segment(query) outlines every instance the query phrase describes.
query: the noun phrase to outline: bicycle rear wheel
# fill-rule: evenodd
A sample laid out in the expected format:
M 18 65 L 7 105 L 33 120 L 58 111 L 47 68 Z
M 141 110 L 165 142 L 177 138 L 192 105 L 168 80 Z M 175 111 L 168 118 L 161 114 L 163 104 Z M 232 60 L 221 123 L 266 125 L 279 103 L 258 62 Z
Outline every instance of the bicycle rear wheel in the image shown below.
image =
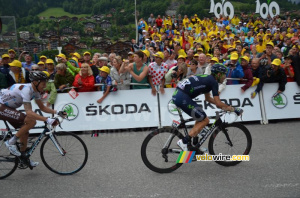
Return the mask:
M 52 133 L 60 149 L 63 151 L 64 155 L 61 155 L 51 138 L 48 136 L 42 143 L 40 152 L 41 158 L 46 167 L 51 171 L 58 174 L 63 175 L 71 175 L 80 171 L 85 165 L 87 161 L 88 157 L 88 151 L 86 146 L 82 139 L 76 135 L 72 133 L 68 132 L 60 132 L 56 133 Z
M 16 156 L 11 155 L 9 150 L 6 147 L 4 142 L 6 141 L 2 139 L 0 142 L 0 179 L 3 179 L 11 175 L 17 168 L 18 164 L 18 160 Z
M 177 160 L 182 150 L 177 146 L 177 141 L 183 138 L 183 135 L 176 129 L 169 127 L 161 128 L 154 131 L 149 134 L 145 139 L 142 145 L 141 149 L 141 153 L 142 159 L 145 165 L 151 170 L 155 172 L 162 173 L 169 173 L 179 168 L 183 163 L 176 163 Z
M 234 155 L 248 155 L 250 152 L 252 145 L 252 138 L 250 133 L 248 129 L 243 125 L 239 123 L 234 123 L 230 124 L 226 124 L 223 130 L 216 130 L 211 136 L 209 142 L 209 151 L 210 155 L 220 155 L 218 154 L 226 155 L 230 155 L 231 157 Z M 224 166 L 233 166 L 238 164 L 243 161 L 232 161 L 228 160 L 228 161 L 224 160 L 226 161 L 214 161 L 217 163 Z M 226 134 L 228 134 L 228 138 L 227 139 Z

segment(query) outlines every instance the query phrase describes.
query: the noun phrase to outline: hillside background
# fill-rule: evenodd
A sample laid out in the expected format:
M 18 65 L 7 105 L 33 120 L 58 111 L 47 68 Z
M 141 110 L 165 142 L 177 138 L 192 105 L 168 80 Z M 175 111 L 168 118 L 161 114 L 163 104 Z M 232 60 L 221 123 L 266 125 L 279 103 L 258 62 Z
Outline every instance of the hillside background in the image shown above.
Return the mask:
M 62 16 L 77 17 L 89 17 L 95 15 L 108 14 L 112 14 L 112 16 L 109 20 L 116 26 L 134 24 L 134 0 L 37 0 L 0 0 L 0 16 L 16 16 L 17 27 L 18 31 L 25 30 L 32 31 L 39 34 L 41 28 L 47 27 L 51 29 L 51 24 L 41 24 L 40 16 L 48 18 L 51 16 L 58 17 Z M 139 14 L 139 18 L 143 17 L 147 19 L 152 12 L 156 17 L 159 14 L 164 15 L 168 9 L 175 9 L 177 14 L 186 14 L 190 16 L 196 13 L 201 17 L 212 17 L 213 15 L 208 13 L 210 6 L 210 0 L 141 0 L 137 0 L 137 9 Z M 255 7 L 256 3 L 255 0 L 229 0 L 235 6 L 235 13 L 255 11 Z M 286 0 L 276 0 L 280 7 L 282 12 L 287 11 L 300 11 L 300 5 Z M 267 0 L 261 0 L 260 3 L 267 2 Z M 220 1 L 219 0 L 215 0 L 215 3 Z
M 124 41 L 130 43 L 130 39 L 135 38 L 135 29 L 134 0 L 32 0 L 0 0 L 0 14 L 1 18 L 0 29 L 0 52 L 5 52 L 8 48 L 13 48 L 20 51 L 25 50 L 32 52 L 33 48 L 37 48 L 41 51 L 54 50 L 59 46 L 63 46 L 65 50 L 69 49 L 68 46 L 71 46 L 70 52 L 91 49 L 99 50 L 103 49 L 112 50 L 108 47 L 118 41 Z M 207 17 L 214 17 L 214 14 L 209 14 L 210 4 L 210 0 L 137 0 L 137 8 L 138 18 L 144 18 L 146 21 L 152 12 L 156 18 L 159 15 L 168 15 L 178 14 L 191 16 L 197 14 L 200 18 Z M 235 15 L 243 12 L 247 13 L 254 12 L 256 7 L 256 0 L 230 0 L 235 9 Z M 285 0 L 276 0 L 280 7 L 282 14 L 288 10 L 293 18 L 300 16 L 300 4 L 297 4 L 300 0 L 291 0 L 292 2 Z M 14 16 L 16 20 L 16 33 L 13 17 L 2 17 L 5 16 Z M 260 3 L 266 3 L 270 0 L 260 0 Z M 222 0 L 215 0 L 216 4 Z

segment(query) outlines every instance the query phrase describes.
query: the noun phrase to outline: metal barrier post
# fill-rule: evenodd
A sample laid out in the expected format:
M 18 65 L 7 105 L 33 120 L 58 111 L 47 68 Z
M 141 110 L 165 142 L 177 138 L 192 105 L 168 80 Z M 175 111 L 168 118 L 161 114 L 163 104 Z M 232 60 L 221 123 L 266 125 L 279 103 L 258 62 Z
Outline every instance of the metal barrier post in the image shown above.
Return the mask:
M 160 96 L 159 95 L 160 85 L 155 85 L 155 87 L 157 95 L 158 109 L 159 122 L 159 126 L 157 127 L 162 128 L 161 123 L 161 117 L 160 102 Z
M 261 90 L 259 94 L 259 98 L 260 104 L 261 113 L 262 117 L 261 124 L 268 124 L 268 120 L 266 116 L 266 112 L 264 102 L 263 91 Z

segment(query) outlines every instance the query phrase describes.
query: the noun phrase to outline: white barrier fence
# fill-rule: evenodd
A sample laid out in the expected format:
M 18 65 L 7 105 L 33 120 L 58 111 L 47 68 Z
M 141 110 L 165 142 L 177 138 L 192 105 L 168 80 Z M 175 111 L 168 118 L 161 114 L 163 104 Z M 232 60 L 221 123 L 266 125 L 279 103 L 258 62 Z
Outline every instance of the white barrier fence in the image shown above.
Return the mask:
M 93 130 L 116 129 L 136 128 L 145 127 L 158 127 L 160 122 L 162 126 L 170 126 L 173 120 L 178 120 L 179 118 L 175 111 L 167 105 L 171 102 L 172 95 L 175 89 L 174 88 L 165 89 L 165 94 L 159 94 L 160 103 L 161 119 L 159 121 L 158 111 L 158 107 L 157 97 L 152 95 L 150 89 L 132 90 L 120 90 L 110 93 L 100 105 L 97 101 L 103 94 L 103 92 L 83 92 L 79 93 L 78 97 L 74 99 L 67 93 L 58 94 L 54 109 L 68 111 L 69 119 L 62 124 L 63 131 L 84 131 Z M 300 117 L 300 89 L 296 83 L 287 83 L 286 87 L 286 91 L 273 101 L 272 97 L 277 90 L 279 84 L 276 83 L 272 84 L 265 84 L 263 90 L 263 97 L 257 97 L 251 100 L 250 93 L 256 89 L 252 87 L 242 94 L 240 87 L 244 85 L 229 85 L 220 95 L 222 101 L 234 107 L 240 107 L 244 109 L 243 117 L 243 121 L 261 121 L 266 124 L 269 119 L 275 119 L 296 118 Z M 195 99 L 198 104 L 202 105 L 204 110 L 208 116 L 213 116 L 218 109 L 213 105 L 204 101 L 204 96 L 202 95 Z M 39 110 L 35 102 L 32 102 L 33 109 L 38 113 L 44 116 L 52 116 L 44 113 Z M 3 122 L 0 122 L 0 128 L 5 128 Z M 36 125 L 44 125 L 41 121 Z M 188 118 L 188 114 L 183 116 Z
M 299 118 L 300 118 L 300 87 L 294 82 L 290 82 L 286 84 L 286 88 L 284 92 L 276 97 L 274 98 L 272 97 L 274 94 L 278 89 L 278 84 L 264 84 L 263 90 L 263 94 L 265 109 L 266 117 L 268 120 L 277 119 Z

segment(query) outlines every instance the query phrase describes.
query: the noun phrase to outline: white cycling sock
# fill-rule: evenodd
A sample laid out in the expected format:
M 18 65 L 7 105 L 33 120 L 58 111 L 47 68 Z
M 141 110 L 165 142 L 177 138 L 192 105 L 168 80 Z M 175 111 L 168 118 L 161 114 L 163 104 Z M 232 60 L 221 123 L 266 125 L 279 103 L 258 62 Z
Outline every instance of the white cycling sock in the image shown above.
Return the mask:
M 15 135 L 7 142 L 11 145 L 17 144 L 16 143 L 19 138 Z

